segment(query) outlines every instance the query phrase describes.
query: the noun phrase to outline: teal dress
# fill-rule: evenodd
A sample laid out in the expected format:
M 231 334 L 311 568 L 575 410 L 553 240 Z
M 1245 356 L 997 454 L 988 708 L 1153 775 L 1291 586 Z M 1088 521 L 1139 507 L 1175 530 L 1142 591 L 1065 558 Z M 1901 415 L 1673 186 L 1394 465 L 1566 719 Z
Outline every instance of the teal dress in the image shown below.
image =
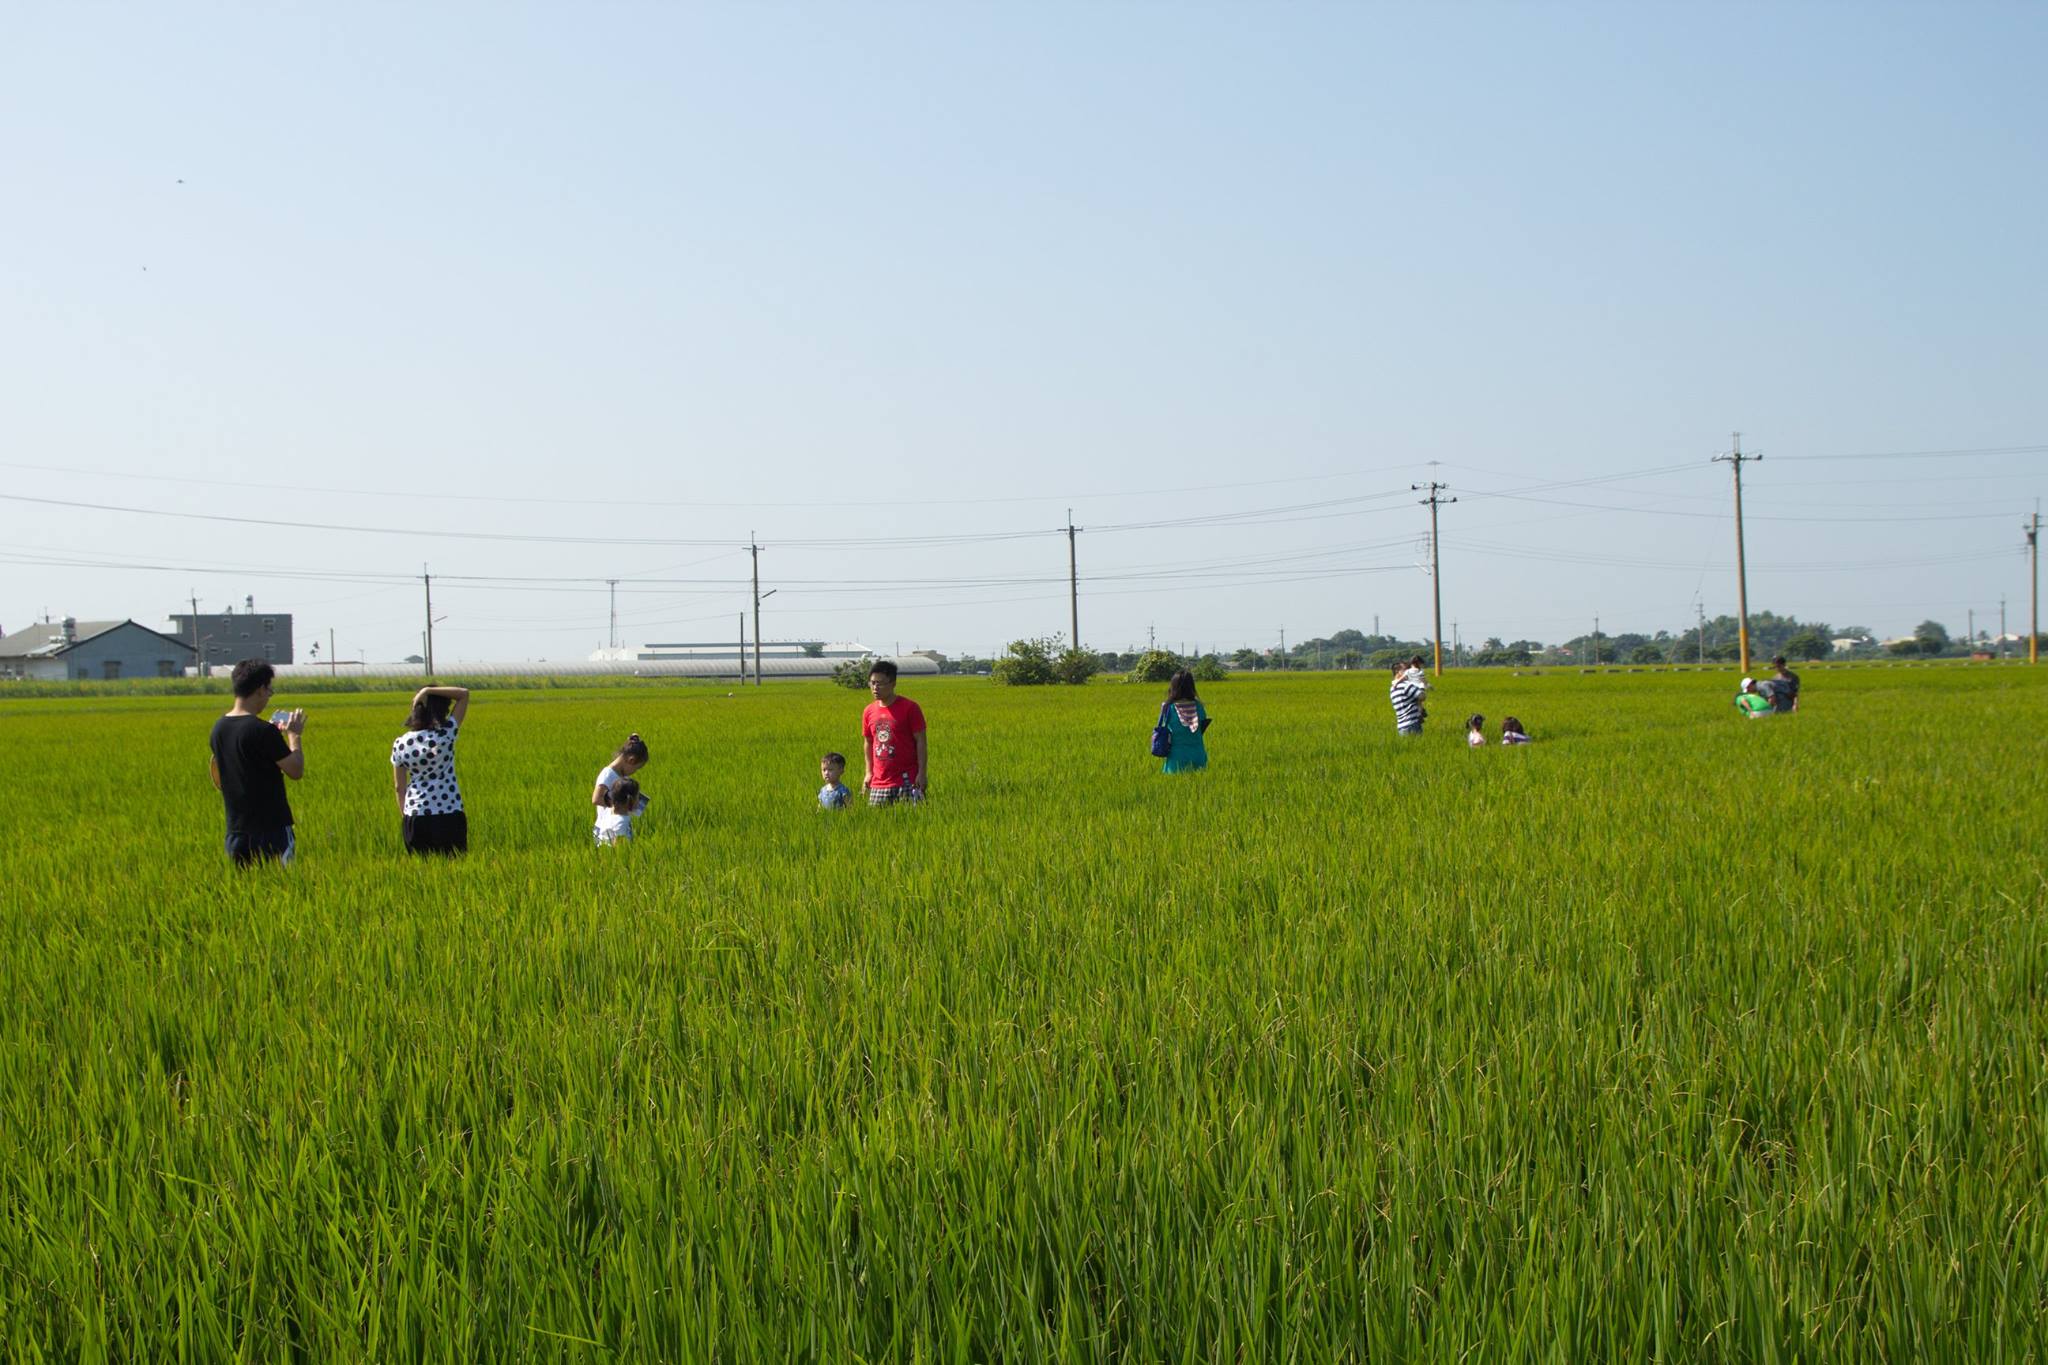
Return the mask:
M 1183 724 L 1178 706 L 1169 703 L 1165 709 L 1166 722 L 1171 738 L 1171 749 L 1162 769 L 1165 774 L 1205 769 L 1208 760 L 1201 728 L 1207 719 L 1206 712 L 1198 700 L 1195 704 L 1197 717 L 1195 728 L 1191 729 Z

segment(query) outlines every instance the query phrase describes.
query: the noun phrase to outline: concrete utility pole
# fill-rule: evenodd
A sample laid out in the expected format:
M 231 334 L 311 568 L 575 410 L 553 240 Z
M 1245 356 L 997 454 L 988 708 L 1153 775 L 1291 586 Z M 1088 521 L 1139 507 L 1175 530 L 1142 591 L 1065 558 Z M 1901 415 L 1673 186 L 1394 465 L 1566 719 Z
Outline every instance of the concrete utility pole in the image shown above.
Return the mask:
M 619 643 L 618 638 L 616 604 L 616 590 L 619 580 L 615 579 L 607 579 L 610 607 L 609 614 L 608 647 L 616 649 Z
M 1601 634 L 1598 615 L 1596 614 L 1594 621 L 1594 627 L 1592 641 L 1592 662 L 1597 666 L 1601 662 L 1600 639 Z
M 1428 484 L 1411 484 L 1411 490 L 1420 491 L 1426 488 L 1429 496 L 1420 502 L 1429 507 L 1431 523 L 1430 538 L 1431 570 L 1433 597 L 1433 632 L 1434 676 L 1441 678 L 1443 670 L 1443 652 L 1441 646 L 1441 593 L 1438 525 L 1438 509 L 1441 504 L 1457 502 L 1457 498 L 1442 498 L 1441 493 L 1448 486 L 1431 480 Z
M 1698 615 L 1698 661 L 1702 666 L 1706 661 L 1706 655 L 1704 639 L 1704 615 L 1703 602 L 1696 602 L 1696 608 Z
M 195 677 L 206 677 L 204 661 L 200 651 L 199 617 L 195 589 L 190 598 L 192 611 L 191 624 L 192 644 L 195 661 Z
M 1763 457 L 1759 454 L 1744 456 L 1740 447 L 1740 432 L 1735 432 L 1732 439 L 1732 452 L 1727 455 L 1714 457 L 1714 462 L 1730 462 L 1733 471 L 1735 522 L 1737 547 L 1738 587 L 1738 623 L 1741 671 L 1748 674 L 1751 666 L 1746 603 L 1746 562 L 1745 558 L 1741 468 L 1744 463 L 1758 461 Z
M 2040 631 L 2038 618 L 2039 580 L 2038 542 L 2041 523 L 2038 507 L 2025 528 L 2031 564 L 2031 580 L 2030 625 L 2028 645 L 2029 664 L 2038 664 L 2038 648 Z
M 750 531 L 750 552 L 752 556 L 752 580 L 754 623 L 754 680 L 757 687 L 762 683 L 760 597 L 758 558 L 760 547 L 753 542 L 753 532 Z
M 1078 603 L 1076 537 L 1077 528 L 1073 524 L 1072 509 L 1069 507 L 1066 531 L 1069 544 L 1070 590 L 1070 612 L 1071 646 L 1077 649 L 1081 646 L 1078 625 Z
M 1969 608 L 1968 613 L 1968 625 L 1966 639 L 1969 646 L 1969 652 L 1975 653 L 1976 640 L 1974 626 L 1974 608 Z
M 435 675 L 433 648 L 433 628 L 434 620 L 431 603 L 431 578 L 423 564 L 423 583 L 425 595 L 424 669 L 426 677 L 431 678 Z

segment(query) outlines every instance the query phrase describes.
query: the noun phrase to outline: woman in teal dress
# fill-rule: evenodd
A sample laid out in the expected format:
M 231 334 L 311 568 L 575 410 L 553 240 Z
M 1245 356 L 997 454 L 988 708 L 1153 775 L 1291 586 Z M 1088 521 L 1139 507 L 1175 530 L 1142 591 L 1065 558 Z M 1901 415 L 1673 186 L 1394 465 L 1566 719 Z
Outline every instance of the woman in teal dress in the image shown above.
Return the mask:
M 1211 722 L 1196 694 L 1195 680 L 1191 672 L 1184 669 L 1175 673 L 1169 683 L 1163 717 L 1171 738 L 1171 748 L 1162 769 L 1166 774 L 1204 769 L 1208 761 L 1203 734 Z

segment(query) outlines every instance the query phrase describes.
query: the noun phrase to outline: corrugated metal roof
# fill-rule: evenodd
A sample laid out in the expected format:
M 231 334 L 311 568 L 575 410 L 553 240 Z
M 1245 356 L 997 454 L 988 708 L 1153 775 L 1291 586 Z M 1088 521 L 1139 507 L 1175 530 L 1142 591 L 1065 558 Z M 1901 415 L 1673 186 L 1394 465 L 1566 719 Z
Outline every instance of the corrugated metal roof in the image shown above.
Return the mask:
M 75 640 L 65 641 L 63 625 L 54 623 L 36 623 L 12 634 L 0 638 L 0 657 L 18 658 L 54 656 L 69 648 L 128 623 L 125 619 L 109 621 L 79 621 L 75 623 Z

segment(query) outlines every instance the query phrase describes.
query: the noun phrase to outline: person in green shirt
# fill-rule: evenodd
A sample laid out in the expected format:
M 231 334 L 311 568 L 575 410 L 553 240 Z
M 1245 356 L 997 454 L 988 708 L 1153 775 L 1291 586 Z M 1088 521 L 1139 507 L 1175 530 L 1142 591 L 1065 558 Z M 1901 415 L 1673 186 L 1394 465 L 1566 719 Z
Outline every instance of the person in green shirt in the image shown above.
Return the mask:
M 1166 704 L 1162 708 L 1162 723 L 1166 725 L 1171 737 L 1171 749 L 1161 769 L 1165 774 L 1205 769 L 1208 760 L 1203 734 L 1212 722 L 1196 695 L 1195 679 L 1190 671 L 1184 669 L 1175 673 L 1169 682 Z
M 1735 705 L 1747 718 L 1755 719 L 1771 716 L 1773 708 L 1771 699 L 1764 695 L 1753 678 L 1745 677 L 1741 683 L 1741 688 L 1735 700 Z

